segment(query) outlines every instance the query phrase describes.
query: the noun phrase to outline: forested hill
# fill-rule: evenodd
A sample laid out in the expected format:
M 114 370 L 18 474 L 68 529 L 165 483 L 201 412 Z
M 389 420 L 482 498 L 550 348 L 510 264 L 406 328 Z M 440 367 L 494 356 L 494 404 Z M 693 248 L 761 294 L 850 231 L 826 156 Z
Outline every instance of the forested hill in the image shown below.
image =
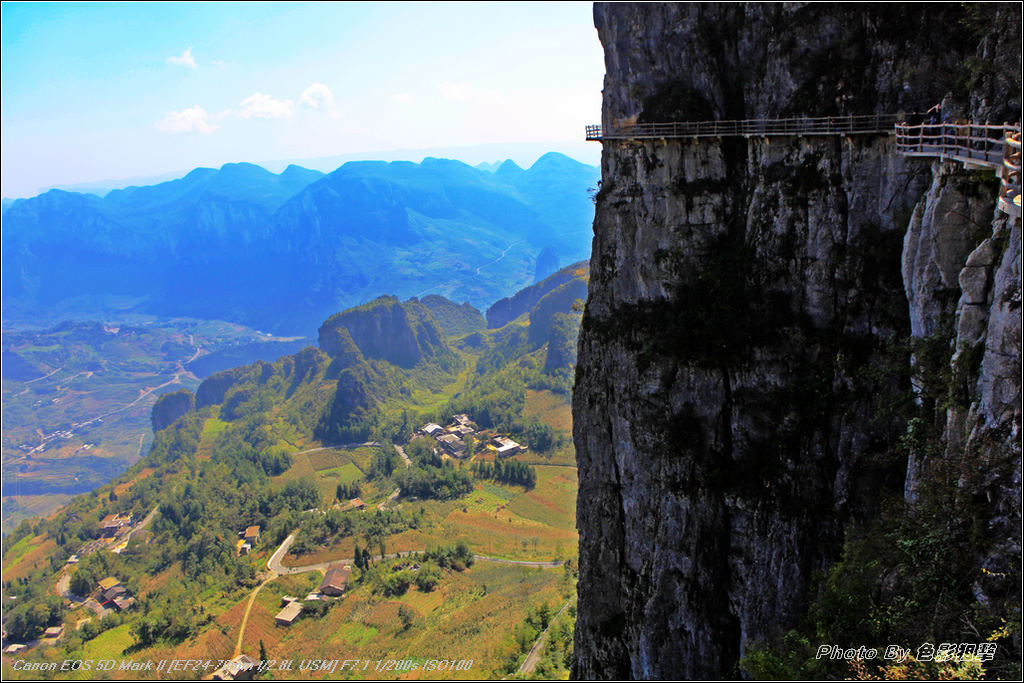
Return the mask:
M 493 173 L 450 160 L 429 158 L 420 163 L 351 162 L 326 175 L 293 165 L 277 176 L 253 164 L 229 164 L 219 169 L 199 168 L 180 179 L 151 186 L 112 191 L 104 197 L 55 190 L 5 206 L 2 242 L 5 319 L 37 319 L 61 311 L 78 317 L 107 315 L 116 303 L 119 311 L 228 320 L 263 329 L 306 334 L 331 313 L 387 293 L 406 297 L 436 294 L 482 307 L 564 264 L 588 256 L 593 208 L 588 189 L 595 187 L 599 170 L 551 152 L 525 170 L 509 161 Z
M 154 443 L 146 457 L 114 482 L 76 498 L 49 520 L 26 521 L 4 540 L 4 623 L 14 642 L 31 641 L 47 626 L 71 623 L 88 615 L 86 606 L 72 598 L 69 607 L 53 594 L 53 588 L 86 596 L 99 579 L 114 575 L 137 601 L 135 607 L 74 632 L 58 645 L 69 657 L 96 646 L 93 639 L 108 630 L 141 657 L 170 653 L 201 640 L 211 656 L 230 646 L 222 635 L 255 585 L 270 553 L 292 530 L 304 529 L 295 552 L 311 552 L 354 535 L 391 548 L 393 534 L 413 529 L 424 538 L 455 542 L 447 508 L 401 507 L 406 500 L 451 502 L 461 508 L 471 504 L 484 482 L 515 495 L 545 485 L 559 512 L 558 526 L 529 542 L 512 526 L 507 553 L 574 552 L 572 454 L 566 418 L 538 418 L 537 406 L 567 417 L 575 339 L 580 317 L 578 301 L 563 300 L 553 308 L 535 308 L 500 329 L 486 329 L 480 311 L 434 296 L 406 300 L 387 295 L 330 317 L 320 328 L 319 344 L 271 363 L 259 362 L 218 372 L 202 382 L 194 395 L 186 390 L 163 395 L 153 410 Z M 424 422 L 447 424 L 457 414 L 470 413 L 480 433 L 508 435 L 530 450 L 497 463 L 484 438 L 466 437 L 469 449 L 485 458 L 455 462 L 410 439 Z M 113 554 L 114 542 L 96 542 L 102 520 L 110 515 L 148 521 Z M 255 524 L 262 529 L 261 539 L 251 556 L 237 553 L 238 531 Z M 350 497 L 360 495 L 374 513 L 343 512 Z M 521 597 L 501 608 L 525 612 L 534 603 Z M 370 581 L 374 573 L 361 574 L 370 592 L 393 590 Z M 531 520 L 525 530 L 534 535 L 549 522 Z M 531 463 L 558 463 L 539 476 Z M 409 459 L 406 467 L 393 444 L 406 446 Z M 575 265 L 569 279 L 586 279 L 586 271 Z M 22 656 L 31 660 L 44 652 L 35 648 Z M 539 520 L 557 519 L 545 507 Z M 74 553 L 79 563 L 65 565 Z M 502 537 L 488 530 L 486 539 Z

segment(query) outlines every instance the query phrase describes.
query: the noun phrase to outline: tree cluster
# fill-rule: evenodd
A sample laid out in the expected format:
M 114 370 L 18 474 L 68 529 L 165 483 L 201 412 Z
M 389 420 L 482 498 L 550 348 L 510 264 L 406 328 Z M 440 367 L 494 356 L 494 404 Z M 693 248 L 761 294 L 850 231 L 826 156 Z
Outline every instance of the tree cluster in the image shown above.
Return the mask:
M 536 485 L 537 477 L 536 468 L 522 462 L 513 460 L 504 460 L 497 459 L 493 463 L 485 462 L 474 463 L 470 468 L 475 478 L 493 480 L 503 483 L 521 485 L 531 489 Z
M 440 568 L 461 571 L 471 566 L 475 560 L 473 553 L 467 543 L 463 540 L 459 540 L 456 544 L 449 546 L 439 546 L 427 549 L 422 556 L 424 560 L 435 562 Z
M 446 462 L 440 467 L 427 465 L 420 467 L 413 467 L 403 470 L 394 477 L 404 496 L 445 500 L 457 498 L 473 490 L 472 480 L 469 474 L 452 466 L 450 462 Z

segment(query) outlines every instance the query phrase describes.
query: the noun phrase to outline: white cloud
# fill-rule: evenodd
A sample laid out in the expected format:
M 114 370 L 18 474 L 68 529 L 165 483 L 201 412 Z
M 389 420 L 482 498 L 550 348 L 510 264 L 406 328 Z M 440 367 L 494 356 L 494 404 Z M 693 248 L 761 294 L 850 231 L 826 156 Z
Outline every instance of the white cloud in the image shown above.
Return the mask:
M 192 49 L 190 45 L 181 56 L 173 56 L 166 58 L 166 62 L 171 64 L 183 66 L 194 69 L 197 68 L 197 64 L 191 53 Z
M 156 124 L 157 129 L 165 132 L 178 133 L 187 133 L 196 132 L 202 134 L 208 134 L 217 130 L 218 126 L 207 121 L 208 113 L 199 106 L 195 106 L 179 111 L 172 111 L 167 113 L 162 121 Z
M 390 101 L 401 104 L 406 104 L 412 102 L 413 98 L 412 94 L 406 93 L 397 93 L 390 96 Z
M 334 99 L 331 90 L 323 83 L 316 82 L 312 84 L 303 91 L 299 99 L 299 103 L 310 107 L 314 109 L 320 110 L 323 104 L 323 109 L 332 113 L 334 112 Z
M 294 102 L 290 100 L 278 100 L 268 95 L 257 92 L 241 101 L 242 110 L 239 115 L 244 118 L 291 118 L 294 114 Z
M 471 101 L 473 98 L 473 88 L 470 84 L 464 83 L 454 83 L 444 82 L 437 85 L 439 91 L 445 99 L 456 101 Z

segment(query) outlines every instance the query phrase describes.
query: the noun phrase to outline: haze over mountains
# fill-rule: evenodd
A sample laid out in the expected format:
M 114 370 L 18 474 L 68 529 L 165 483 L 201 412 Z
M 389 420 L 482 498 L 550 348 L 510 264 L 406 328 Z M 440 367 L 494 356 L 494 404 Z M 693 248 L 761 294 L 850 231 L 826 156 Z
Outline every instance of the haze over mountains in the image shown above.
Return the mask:
M 132 313 L 229 320 L 272 331 L 309 334 L 328 315 L 386 293 L 403 297 L 438 294 L 482 308 L 564 265 L 589 256 L 593 204 L 587 190 L 597 186 L 599 169 L 550 152 L 527 170 L 507 161 L 492 173 L 457 161 L 427 158 L 422 162 L 351 162 L 327 175 L 293 165 L 277 175 L 253 164 L 228 164 L 219 169 L 199 168 L 180 179 L 151 186 L 112 191 L 104 197 L 56 190 L 6 206 L 3 218 L 3 275 L 5 322 Z

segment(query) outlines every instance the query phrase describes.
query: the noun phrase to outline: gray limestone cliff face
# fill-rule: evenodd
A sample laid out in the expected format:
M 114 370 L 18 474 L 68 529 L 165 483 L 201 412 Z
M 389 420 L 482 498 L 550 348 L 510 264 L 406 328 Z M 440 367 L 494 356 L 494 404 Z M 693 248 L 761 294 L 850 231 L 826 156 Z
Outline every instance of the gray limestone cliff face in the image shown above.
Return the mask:
M 942 451 L 930 454 L 912 449 L 908 455 L 905 498 L 913 503 L 918 498 L 919 488 L 930 472 L 955 463 L 961 473 L 960 487 L 965 496 L 984 501 L 989 548 L 977 559 L 986 576 L 1012 574 L 1021 556 L 1021 224 L 995 209 L 994 183 L 980 183 L 976 173 L 966 172 L 958 163 L 936 162 L 931 167 L 933 182 L 917 205 L 904 239 L 903 268 L 913 338 L 937 349 L 944 373 L 929 372 L 925 360 L 913 357 L 915 387 L 923 401 L 936 394 L 942 399 L 933 411 L 935 429 L 941 433 Z M 973 586 L 979 601 L 986 601 L 988 591 L 999 589 L 998 583 L 985 580 Z
M 947 365 L 963 386 L 963 398 L 939 418 L 950 458 L 973 452 L 1000 465 L 979 471 L 976 484 L 994 500 L 991 527 L 1005 535 L 1019 519 L 1020 232 L 995 211 L 992 178 L 953 165 L 899 157 L 889 135 L 604 142 L 588 298 L 580 335 L 573 407 L 579 478 L 580 582 L 573 676 L 584 678 L 714 678 L 735 675 L 744 649 L 796 624 L 804 609 L 812 574 L 835 560 L 849 523 L 873 517 L 886 496 L 909 495 L 930 463 L 894 448 L 908 428 L 892 404 L 930 379 L 912 368 L 907 339 L 946 337 Z M 594 17 L 606 56 L 602 123 L 884 113 L 925 109 L 946 96 L 948 109 L 986 106 L 993 117 L 1021 107 L 1018 101 L 993 109 L 993 97 L 949 96 L 965 57 L 1000 43 L 962 29 L 954 6 L 926 13 L 902 6 L 597 4 Z M 994 568 L 1006 565 L 1005 547 L 985 560 Z

